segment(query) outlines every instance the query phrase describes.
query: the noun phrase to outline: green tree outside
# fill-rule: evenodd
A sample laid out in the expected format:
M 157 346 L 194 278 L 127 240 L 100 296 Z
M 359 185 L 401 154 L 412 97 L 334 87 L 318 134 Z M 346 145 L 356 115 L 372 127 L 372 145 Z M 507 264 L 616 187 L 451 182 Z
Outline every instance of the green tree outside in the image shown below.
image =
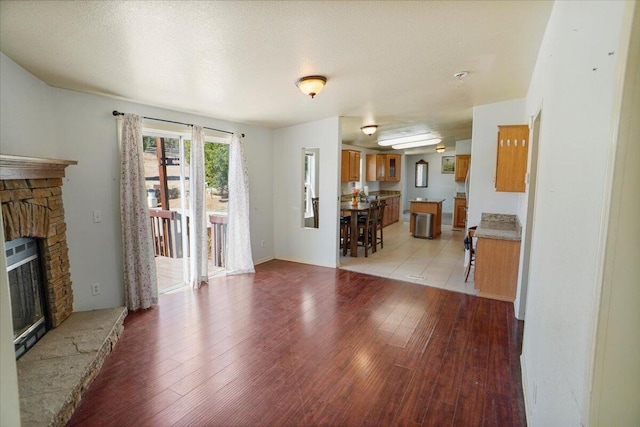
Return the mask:
M 228 195 L 228 180 L 229 162 L 228 145 L 217 143 L 204 143 L 204 150 L 205 174 L 205 180 L 209 188 L 215 188 L 222 195 Z M 185 156 L 187 164 L 190 164 L 190 141 L 185 141 Z

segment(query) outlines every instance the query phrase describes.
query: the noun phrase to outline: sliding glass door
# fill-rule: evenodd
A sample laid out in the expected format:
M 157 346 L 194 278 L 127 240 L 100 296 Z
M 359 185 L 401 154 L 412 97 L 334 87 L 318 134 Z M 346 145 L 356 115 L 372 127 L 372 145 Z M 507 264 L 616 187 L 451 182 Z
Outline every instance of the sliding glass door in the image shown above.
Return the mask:
M 144 134 L 143 143 L 145 175 L 152 237 L 154 243 L 154 247 L 159 293 L 165 293 L 183 287 L 187 283 L 189 270 L 189 239 L 193 237 L 189 226 L 191 217 L 189 190 L 190 168 L 190 142 L 185 135 L 162 133 L 147 130 Z M 205 173 L 207 224 L 207 235 L 209 244 L 209 255 L 208 270 L 210 276 L 225 270 L 226 245 L 228 188 L 228 145 L 218 142 L 206 141 L 205 146 Z

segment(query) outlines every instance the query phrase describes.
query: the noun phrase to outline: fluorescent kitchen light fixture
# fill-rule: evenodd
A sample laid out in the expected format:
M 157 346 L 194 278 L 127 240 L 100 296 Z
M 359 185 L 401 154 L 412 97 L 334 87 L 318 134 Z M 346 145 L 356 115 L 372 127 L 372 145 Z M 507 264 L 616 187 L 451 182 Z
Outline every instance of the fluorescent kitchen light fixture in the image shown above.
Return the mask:
M 434 138 L 436 139 L 431 139 L 418 141 L 408 142 L 397 144 L 392 145 L 392 148 L 397 150 L 404 149 L 412 148 L 437 144 L 441 142 L 441 138 Z
M 434 136 L 430 133 L 424 133 L 420 134 L 388 139 L 384 140 L 378 140 L 378 145 L 383 146 L 391 146 L 396 144 L 400 144 L 418 141 L 431 140 Z

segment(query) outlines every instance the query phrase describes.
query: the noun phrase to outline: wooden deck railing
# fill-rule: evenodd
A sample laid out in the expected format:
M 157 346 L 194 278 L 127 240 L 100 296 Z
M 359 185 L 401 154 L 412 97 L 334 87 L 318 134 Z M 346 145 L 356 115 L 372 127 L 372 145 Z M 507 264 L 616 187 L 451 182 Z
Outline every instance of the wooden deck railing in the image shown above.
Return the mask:
M 217 215 L 209 215 L 209 221 L 211 225 L 210 232 L 210 255 L 213 257 L 214 265 L 220 267 L 224 267 L 225 265 L 226 252 L 227 222 L 227 216 Z
M 154 209 L 149 209 L 151 224 L 151 232 L 154 245 L 154 252 L 156 256 L 164 256 L 174 258 L 183 258 L 182 237 L 182 228 L 181 215 L 177 211 Z
M 187 247 L 183 249 L 182 224 L 182 216 L 178 211 L 155 209 L 149 209 L 151 224 L 151 230 L 154 247 L 154 252 L 155 256 L 163 256 L 173 258 L 181 258 L 184 256 L 189 256 L 189 218 L 187 215 L 187 225 L 186 229 L 187 237 Z M 225 267 L 226 249 L 227 221 L 226 215 L 218 215 L 214 214 L 209 216 L 209 221 L 212 226 L 208 229 L 209 255 L 212 258 L 216 267 Z

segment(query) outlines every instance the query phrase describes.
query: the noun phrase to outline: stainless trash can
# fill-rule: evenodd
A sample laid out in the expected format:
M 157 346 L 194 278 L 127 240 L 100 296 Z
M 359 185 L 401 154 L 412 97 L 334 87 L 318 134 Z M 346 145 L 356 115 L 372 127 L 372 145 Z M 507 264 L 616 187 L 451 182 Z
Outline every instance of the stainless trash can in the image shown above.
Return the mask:
M 414 213 L 414 228 L 413 237 L 422 238 L 433 239 L 433 229 L 432 222 L 433 214 L 429 213 Z

